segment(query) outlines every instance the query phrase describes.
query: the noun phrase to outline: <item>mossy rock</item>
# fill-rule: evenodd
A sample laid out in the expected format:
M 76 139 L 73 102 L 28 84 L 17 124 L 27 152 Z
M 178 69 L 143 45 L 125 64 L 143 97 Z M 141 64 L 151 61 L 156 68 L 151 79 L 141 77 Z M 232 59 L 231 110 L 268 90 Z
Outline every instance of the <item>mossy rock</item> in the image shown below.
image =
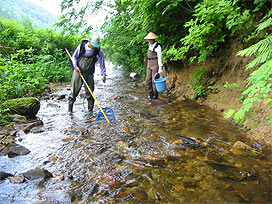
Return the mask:
M 35 116 L 38 112 L 40 108 L 40 102 L 38 98 L 32 97 L 26 97 L 24 98 L 11 99 L 6 101 L 5 101 L 3 105 L 8 108 L 10 109 L 10 113 L 12 114 L 17 113 L 17 114 L 29 117 L 31 117 Z

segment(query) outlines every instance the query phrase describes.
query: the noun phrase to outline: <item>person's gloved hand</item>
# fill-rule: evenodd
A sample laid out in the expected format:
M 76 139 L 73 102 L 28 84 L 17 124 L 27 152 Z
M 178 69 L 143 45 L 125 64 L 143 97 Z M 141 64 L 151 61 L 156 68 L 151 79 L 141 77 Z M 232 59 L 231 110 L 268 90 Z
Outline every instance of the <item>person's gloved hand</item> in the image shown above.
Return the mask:
M 81 73 L 79 68 L 80 67 L 76 66 L 73 68 L 80 74 Z
M 163 73 L 162 67 L 159 67 L 158 73 L 161 74 Z

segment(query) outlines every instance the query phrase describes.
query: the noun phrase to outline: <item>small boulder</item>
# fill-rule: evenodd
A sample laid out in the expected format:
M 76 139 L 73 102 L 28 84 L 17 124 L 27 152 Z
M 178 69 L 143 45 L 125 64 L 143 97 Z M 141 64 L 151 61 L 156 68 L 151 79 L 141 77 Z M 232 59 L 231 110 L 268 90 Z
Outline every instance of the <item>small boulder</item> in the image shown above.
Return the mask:
M 28 171 L 24 173 L 22 173 L 26 179 L 30 180 L 43 179 L 44 181 L 49 178 L 53 177 L 53 175 L 48 171 L 46 169 L 42 169 L 36 168 L 37 169 L 33 169 Z
M 9 118 L 10 121 L 17 123 L 25 123 L 27 120 L 28 119 L 24 116 L 17 114 L 13 114 L 15 115 L 10 115 Z
M 238 141 L 232 146 L 233 147 L 229 150 L 233 153 L 237 155 L 247 155 L 252 149 L 251 147 L 244 143 L 240 141 Z
M 20 155 L 26 155 L 30 153 L 30 150 L 20 145 L 13 143 L 12 144 L 8 144 L 5 148 L 1 150 L 0 155 L 4 155 L 2 156 L 8 155 L 9 158 L 13 158 Z
M 12 174 L 1 171 L 0 172 L 0 181 L 1 181 L 9 177 L 10 177 L 14 176 Z
M 38 98 L 32 97 L 27 97 L 23 98 L 11 99 L 4 102 L 3 105 L 8 108 L 9 108 L 11 113 L 16 113 L 20 115 L 31 117 L 35 116 L 38 112 L 40 108 L 40 102 Z
M 24 182 L 25 180 L 24 175 L 22 174 L 20 174 L 9 178 L 10 183 L 15 184 L 20 184 Z

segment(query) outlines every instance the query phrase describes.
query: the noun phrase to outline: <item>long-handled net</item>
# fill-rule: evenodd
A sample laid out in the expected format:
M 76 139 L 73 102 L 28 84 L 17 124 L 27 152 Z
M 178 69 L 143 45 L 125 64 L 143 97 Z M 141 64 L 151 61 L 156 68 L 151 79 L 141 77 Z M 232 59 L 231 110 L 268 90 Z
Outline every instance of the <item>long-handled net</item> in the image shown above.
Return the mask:
M 110 121 L 112 121 L 116 120 L 115 114 L 113 110 L 109 107 L 104 107 L 106 108 L 102 108 L 107 117 Z M 96 117 L 96 121 L 105 121 L 105 118 L 102 112 L 100 111 L 102 110 L 100 110 L 97 115 Z M 106 99 L 106 88 L 104 87 L 107 87 L 104 82 L 103 86 L 103 90 L 104 102 Z

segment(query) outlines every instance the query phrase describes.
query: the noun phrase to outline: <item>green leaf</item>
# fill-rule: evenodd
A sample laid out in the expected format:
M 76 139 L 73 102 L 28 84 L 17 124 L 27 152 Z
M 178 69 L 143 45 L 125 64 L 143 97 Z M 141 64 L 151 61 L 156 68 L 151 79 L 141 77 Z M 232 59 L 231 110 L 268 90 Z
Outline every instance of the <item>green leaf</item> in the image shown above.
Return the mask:
M 226 112 L 225 111 L 225 116 L 223 117 L 227 118 L 230 118 L 235 112 L 235 110 L 231 109 L 229 110 Z

